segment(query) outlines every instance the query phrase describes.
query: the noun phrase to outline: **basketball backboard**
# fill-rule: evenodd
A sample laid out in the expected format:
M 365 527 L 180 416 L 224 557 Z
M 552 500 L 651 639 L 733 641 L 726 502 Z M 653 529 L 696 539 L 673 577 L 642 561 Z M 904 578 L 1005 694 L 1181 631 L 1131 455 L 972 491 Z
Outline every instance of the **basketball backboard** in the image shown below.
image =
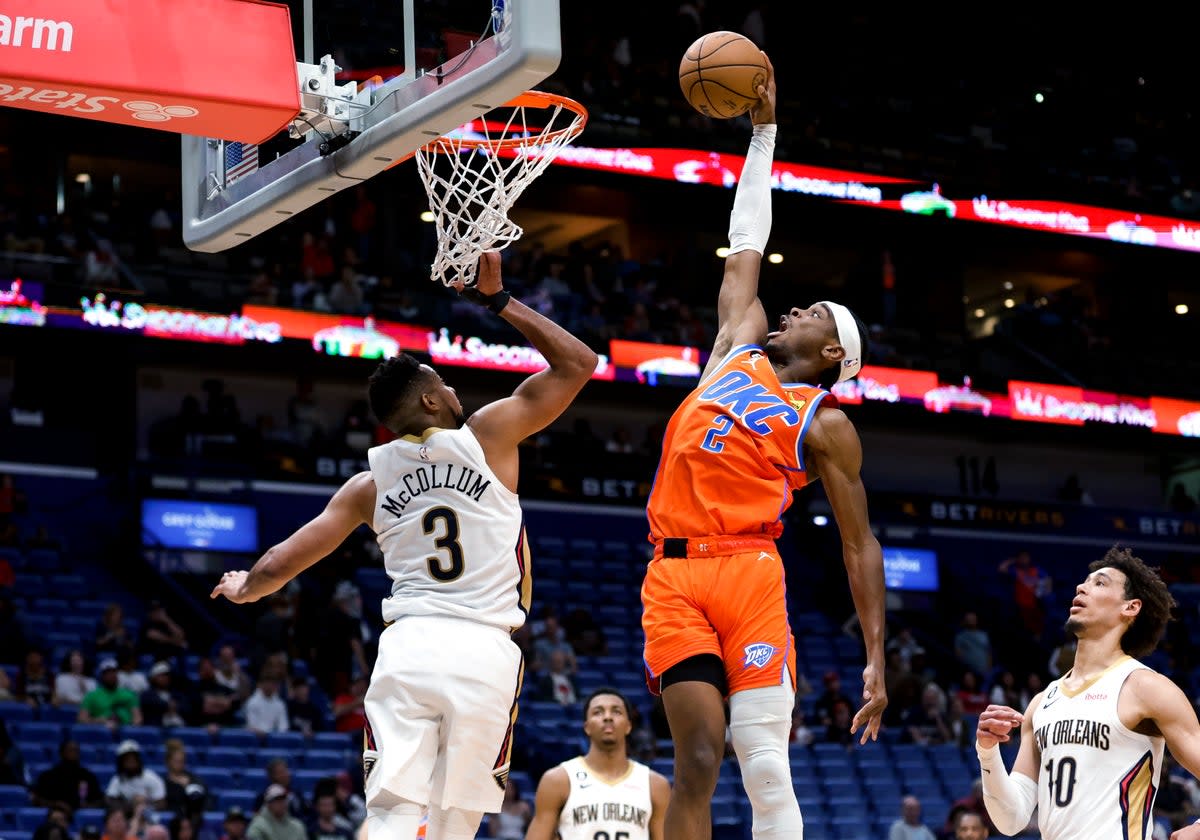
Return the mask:
M 288 0 L 297 44 L 297 78 L 303 111 L 287 132 L 259 146 L 226 142 L 223 138 L 182 137 L 183 238 L 189 249 L 215 253 L 243 243 L 337 192 L 355 186 L 412 155 L 418 148 L 534 87 L 557 69 L 561 54 L 559 0 L 451 0 L 446 4 L 419 0 L 363 4 L 362 0 Z

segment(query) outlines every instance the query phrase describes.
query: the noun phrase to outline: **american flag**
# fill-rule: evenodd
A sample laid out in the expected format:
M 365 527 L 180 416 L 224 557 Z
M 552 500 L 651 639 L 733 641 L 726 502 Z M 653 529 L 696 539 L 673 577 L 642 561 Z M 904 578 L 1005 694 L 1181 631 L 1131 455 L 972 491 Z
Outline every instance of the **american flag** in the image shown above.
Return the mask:
M 224 146 L 225 164 L 225 187 L 232 185 L 241 178 L 258 170 L 258 146 L 254 144 L 245 144 L 237 142 L 227 141 Z

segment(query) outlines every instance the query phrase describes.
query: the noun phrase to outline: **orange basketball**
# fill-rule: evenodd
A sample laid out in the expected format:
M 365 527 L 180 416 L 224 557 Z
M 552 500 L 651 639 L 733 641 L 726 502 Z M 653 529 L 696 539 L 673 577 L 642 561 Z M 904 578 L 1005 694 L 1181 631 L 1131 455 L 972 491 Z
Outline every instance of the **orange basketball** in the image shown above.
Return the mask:
M 762 52 L 749 38 L 731 31 L 717 31 L 701 36 L 688 48 L 680 64 L 679 79 L 684 96 L 695 109 L 710 117 L 725 119 L 736 117 L 747 112 L 758 100 L 757 87 L 766 82 L 767 70 Z

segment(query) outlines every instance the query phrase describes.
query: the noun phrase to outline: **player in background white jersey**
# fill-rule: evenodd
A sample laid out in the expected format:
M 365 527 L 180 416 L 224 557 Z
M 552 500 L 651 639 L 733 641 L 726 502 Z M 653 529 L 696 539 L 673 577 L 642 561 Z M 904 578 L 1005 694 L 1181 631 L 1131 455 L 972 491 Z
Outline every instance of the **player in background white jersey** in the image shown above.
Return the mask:
M 996 829 L 1009 836 L 1026 828 L 1036 804 L 1042 840 L 1149 840 L 1153 831 L 1152 805 L 1159 782 L 1164 745 L 1190 773 L 1200 777 L 1200 724 L 1188 698 L 1173 681 L 1136 661 L 1154 650 L 1167 625 L 1174 600 L 1160 576 L 1127 549 L 1114 547 L 1100 560 L 1090 564 L 1088 576 L 1077 588 L 1065 629 L 1079 640 L 1072 668 L 1031 700 L 1024 714 L 1006 706 L 989 705 L 979 718 L 976 747 L 980 757 L 985 805 Z M 1011 776 L 1006 769 L 997 744 L 1011 740 L 1010 730 L 1019 726 L 1022 734 Z M 1173 832 L 1171 840 L 1200 840 L 1200 823 Z
M 323 512 L 263 555 L 249 571 L 227 572 L 211 593 L 238 603 L 257 602 L 336 549 L 362 523 L 376 531 L 393 587 L 382 613 L 391 624 L 383 632 L 365 703 L 367 722 L 364 755 L 368 817 L 365 823 L 370 840 L 415 840 L 424 808 L 428 808 L 428 840 L 473 840 L 485 813 L 501 810 L 523 664 L 510 632 L 523 624 L 528 606 L 528 559 L 517 496 L 519 443 L 558 418 L 594 373 L 598 356 L 570 333 L 512 298 L 503 290 L 498 253 L 488 252 L 480 258 L 477 287 L 462 294 L 484 305 L 519 330 L 550 364 L 523 381 L 509 397 L 488 404 L 466 418 L 457 395 L 432 368 L 404 354 L 381 363 L 369 380 L 368 399 L 378 420 L 400 437 L 368 452 L 371 469 L 352 477 L 334 494 Z
M 647 766 L 628 758 L 627 745 L 632 725 L 628 700 L 616 689 L 605 687 L 592 692 L 584 703 L 584 731 L 589 740 L 588 753 L 564 762 L 545 772 L 537 787 L 534 816 L 526 834 L 527 840 L 661 840 L 671 788 L 665 777 Z

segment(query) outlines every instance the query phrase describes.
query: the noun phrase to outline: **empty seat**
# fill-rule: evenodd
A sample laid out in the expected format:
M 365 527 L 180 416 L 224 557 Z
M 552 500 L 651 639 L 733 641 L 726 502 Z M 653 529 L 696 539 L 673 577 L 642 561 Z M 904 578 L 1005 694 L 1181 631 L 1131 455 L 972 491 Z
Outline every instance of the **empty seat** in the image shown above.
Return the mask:
M 5 814 L 17 809 L 30 806 L 30 797 L 28 791 L 21 785 L 0 785 L 0 814 Z
M 299 753 L 305 768 L 316 770 L 324 770 L 334 773 L 347 769 L 351 763 L 347 759 L 346 751 L 320 750 L 306 750 Z
M 258 735 L 249 729 L 224 728 L 218 732 L 218 744 L 222 746 L 237 747 L 247 749 L 253 749 L 258 747 L 260 743 Z
M 268 733 L 265 740 L 265 746 L 271 748 L 280 748 L 294 750 L 302 750 L 306 745 L 306 740 L 304 735 L 299 732 L 287 731 L 289 732 L 278 732 Z
M 32 832 L 45 822 L 48 809 L 44 807 L 37 808 L 28 806 L 15 808 L 14 821 L 17 830 Z M 5 832 L 5 838 L 11 836 L 9 832 Z
M 102 725 L 90 724 L 75 724 L 69 728 L 70 737 L 81 744 L 100 744 L 113 745 L 113 734 L 108 728 Z
M 335 750 L 356 749 L 360 747 L 360 743 L 350 734 L 337 732 L 319 732 L 312 735 L 311 744 L 312 749 Z
M 34 712 L 34 708 L 25 703 L 14 701 L 0 701 L 0 720 L 4 720 L 10 726 L 17 723 L 34 721 Z
M 75 574 L 51 574 L 46 583 L 50 591 L 61 597 L 71 599 L 83 597 L 90 593 L 83 575 Z
M 250 765 L 250 754 L 244 749 L 235 747 L 219 746 L 207 748 L 205 760 L 207 764 L 227 770 L 244 768 Z
M 223 811 L 236 806 L 241 808 L 248 814 L 254 813 L 254 805 L 259 791 L 224 789 L 217 792 L 217 799 L 218 807 Z
M 38 741 L 49 743 L 58 744 L 62 737 L 63 727 L 59 722 L 36 721 L 23 721 L 18 723 L 13 723 L 10 727 L 10 733 L 19 737 L 23 740 Z
M 212 736 L 206 728 L 198 727 L 177 727 L 167 730 L 163 734 L 164 738 L 175 738 L 183 742 L 186 748 L 206 748 L 212 745 L 213 741 Z

